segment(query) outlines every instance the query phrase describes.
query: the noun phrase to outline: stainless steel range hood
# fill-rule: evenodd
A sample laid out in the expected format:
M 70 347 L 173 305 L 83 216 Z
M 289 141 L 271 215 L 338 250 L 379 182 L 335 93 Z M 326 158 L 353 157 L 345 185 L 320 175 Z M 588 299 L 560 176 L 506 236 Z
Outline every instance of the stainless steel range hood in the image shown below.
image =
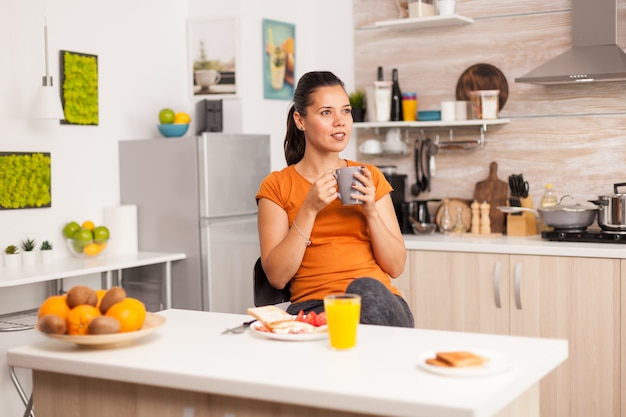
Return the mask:
M 572 0 L 572 48 L 525 75 L 515 79 L 516 82 L 542 84 L 560 84 L 626 80 L 626 54 L 617 44 L 617 0 Z

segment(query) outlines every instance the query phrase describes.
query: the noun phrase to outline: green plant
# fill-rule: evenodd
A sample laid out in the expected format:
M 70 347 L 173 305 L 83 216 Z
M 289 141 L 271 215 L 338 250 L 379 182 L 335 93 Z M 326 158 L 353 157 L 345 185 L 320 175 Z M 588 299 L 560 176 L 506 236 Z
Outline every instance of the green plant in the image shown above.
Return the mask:
M 22 249 L 26 252 L 29 252 L 34 250 L 36 246 L 36 241 L 33 239 L 26 238 L 28 239 L 22 241 L 20 245 Z
M 53 249 L 53 245 L 47 240 L 45 240 L 41 243 L 40 248 L 40 250 L 44 251 L 45 250 L 51 250 Z
M 98 125 L 99 120 L 98 97 L 98 65 L 97 56 L 66 51 L 62 51 L 62 73 L 64 77 L 62 83 L 62 93 L 64 101 L 64 109 L 65 121 L 70 124 L 89 125 Z
M 49 207 L 51 203 L 50 187 L 51 183 L 51 158 L 49 153 L 13 153 L 0 156 L 0 206 L 9 209 L 17 209 L 31 207 Z
M 365 94 L 364 92 L 360 90 L 356 90 L 356 91 L 350 94 L 349 97 L 350 104 L 353 109 L 364 109 L 365 107 Z
M 10 245 L 6 247 L 4 251 L 7 254 L 18 254 L 19 252 L 18 247 L 14 245 Z
M 219 71 L 223 71 L 226 67 L 218 60 L 209 60 L 205 53 L 204 42 L 200 41 L 200 46 L 198 59 L 194 61 L 193 66 L 193 71 L 204 70 L 208 70 L 213 69 Z

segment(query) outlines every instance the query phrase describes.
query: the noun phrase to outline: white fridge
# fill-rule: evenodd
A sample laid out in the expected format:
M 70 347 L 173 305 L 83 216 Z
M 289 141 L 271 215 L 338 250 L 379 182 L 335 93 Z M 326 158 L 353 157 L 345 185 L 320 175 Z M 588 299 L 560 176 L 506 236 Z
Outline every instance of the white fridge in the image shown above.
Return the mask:
M 138 241 L 140 251 L 185 252 L 187 259 L 172 264 L 172 303 L 174 308 L 245 314 L 247 308 L 253 306 L 253 266 L 260 254 L 257 224 L 257 208 L 255 196 L 261 182 L 270 172 L 269 136 L 214 133 L 204 133 L 196 137 L 126 141 L 119 142 L 121 204 L 137 205 Z M 162 291 L 158 278 L 161 271 L 153 267 L 143 267 L 127 271 L 122 278 L 122 284 L 131 295 L 142 299 L 151 311 L 162 309 Z

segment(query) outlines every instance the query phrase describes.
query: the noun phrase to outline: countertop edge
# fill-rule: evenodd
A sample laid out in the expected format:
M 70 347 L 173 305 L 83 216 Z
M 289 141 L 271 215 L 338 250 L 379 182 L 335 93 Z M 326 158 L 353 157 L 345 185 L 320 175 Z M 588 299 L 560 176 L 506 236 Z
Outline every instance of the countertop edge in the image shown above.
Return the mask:
M 438 233 L 427 235 L 403 235 L 406 249 L 413 250 L 484 253 L 555 256 L 562 256 L 596 258 L 605 258 L 626 259 L 626 244 L 605 243 L 564 242 L 544 240 L 538 235 L 523 237 L 503 236 L 494 238 L 488 237 L 468 237 L 456 235 L 445 235 Z

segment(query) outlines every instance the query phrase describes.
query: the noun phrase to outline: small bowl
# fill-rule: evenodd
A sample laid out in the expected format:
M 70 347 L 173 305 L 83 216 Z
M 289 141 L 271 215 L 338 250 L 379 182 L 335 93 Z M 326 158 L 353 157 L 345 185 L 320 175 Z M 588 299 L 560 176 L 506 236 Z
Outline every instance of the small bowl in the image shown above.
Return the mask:
M 417 116 L 419 121 L 436 121 L 441 120 L 441 111 L 437 110 L 431 110 L 427 111 L 418 111 Z
M 437 226 L 435 223 L 419 223 L 413 222 L 411 223 L 414 234 L 431 234 L 436 230 Z
M 68 249 L 73 256 L 80 258 L 95 258 L 102 254 L 105 250 L 107 246 L 108 240 L 102 243 L 98 243 L 93 240 L 87 244 L 79 244 L 75 243 L 74 239 L 67 239 L 66 241 Z
M 189 124 L 159 124 L 158 127 L 159 132 L 165 137 L 171 138 L 176 137 L 180 137 L 184 135 L 187 131 L 189 127 Z

